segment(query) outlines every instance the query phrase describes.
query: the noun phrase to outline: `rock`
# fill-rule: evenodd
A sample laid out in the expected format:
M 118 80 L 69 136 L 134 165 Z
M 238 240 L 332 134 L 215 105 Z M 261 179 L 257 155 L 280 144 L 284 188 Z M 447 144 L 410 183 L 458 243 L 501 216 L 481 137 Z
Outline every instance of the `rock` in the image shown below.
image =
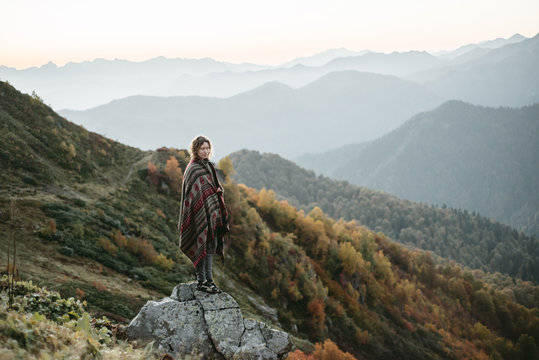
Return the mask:
M 130 340 L 136 340 L 144 342 L 154 341 L 154 347 L 159 352 L 168 354 L 176 358 L 182 358 L 189 355 L 197 355 L 207 359 L 284 359 L 293 346 L 288 333 L 274 329 L 263 323 L 252 319 L 244 319 L 237 302 L 228 293 L 210 294 L 196 290 L 196 283 L 184 283 L 175 287 L 170 297 L 165 298 L 159 301 L 150 301 L 146 303 L 139 313 L 131 322 L 126 329 L 126 333 Z
M 278 315 L 277 310 L 270 307 L 264 305 L 259 302 L 254 298 L 252 296 L 246 295 L 246 297 L 251 304 L 267 318 L 269 318 L 275 323 L 279 326 L 280 326 L 278 319 Z

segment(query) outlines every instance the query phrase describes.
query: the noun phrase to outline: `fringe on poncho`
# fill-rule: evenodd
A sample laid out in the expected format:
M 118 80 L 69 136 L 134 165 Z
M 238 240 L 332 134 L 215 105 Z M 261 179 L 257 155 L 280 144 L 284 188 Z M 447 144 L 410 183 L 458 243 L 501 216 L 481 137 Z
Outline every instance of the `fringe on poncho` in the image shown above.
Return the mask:
M 206 256 L 206 245 L 216 237 L 218 242 L 216 253 L 224 258 L 222 239 L 218 235 L 227 235 L 229 230 L 228 221 L 228 213 L 224 201 L 224 191 L 212 163 L 208 162 L 206 167 L 201 160 L 190 162 L 186 167 L 183 178 L 180 212 L 178 227 L 180 234 L 179 244 L 180 248 L 196 267 L 200 260 Z

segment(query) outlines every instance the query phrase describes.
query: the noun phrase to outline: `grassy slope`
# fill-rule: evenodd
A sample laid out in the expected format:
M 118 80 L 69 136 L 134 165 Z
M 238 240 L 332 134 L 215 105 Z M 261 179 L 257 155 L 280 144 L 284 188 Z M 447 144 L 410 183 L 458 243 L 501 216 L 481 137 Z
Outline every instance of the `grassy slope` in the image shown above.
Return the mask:
M 129 320 L 147 300 L 167 296 L 174 285 L 193 278 L 191 265 L 177 250 L 174 228 L 178 210 L 175 202 L 151 190 L 143 179 L 149 161 L 162 167 L 171 154 L 167 152 L 145 152 L 115 142 L 70 123 L 42 104 L 39 98 L 23 95 L 6 83 L 0 83 L 0 164 L 3 170 L 0 175 L 0 253 L 7 254 L 8 246 L 15 240 L 17 244 L 17 264 L 21 277 L 32 279 L 36 283 L 57 289 L 65 296 L 75 296 L 77 288 L 83 291 L 92 311 L 111 314 L 121 320 Z M 104 237 L 114 244 L 112 232 L 118 229 L 126 239 L 147 239 L 158 252 L 175 261 L 171 271 L 165 271 L 140 255 L 133 254 L 124 248 L 111 255 L 99 243 L 99 238 Z M 256 307 L 261 300 L 251 293 L 251 302 L 246 298 L 239 298 L 247 314 L 261 318 Z M 56 234 L 44 236 L 52 218 L 55 224 Z M 16 212 L 14 218 L 10 220 L 10 202 L 16 199 Z M 0 265 L 5 269 L 7 257 L 1 256 Z M 69 145 L 75 148 L 75 156 L 70 159 Z M 230 281 L 229 287 L 238 286 Z

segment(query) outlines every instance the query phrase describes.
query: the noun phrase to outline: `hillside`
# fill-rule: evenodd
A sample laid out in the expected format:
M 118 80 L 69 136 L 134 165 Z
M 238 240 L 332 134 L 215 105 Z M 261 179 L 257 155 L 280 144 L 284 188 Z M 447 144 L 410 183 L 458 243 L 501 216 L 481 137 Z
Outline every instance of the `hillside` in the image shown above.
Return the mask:
M 536 237 L 528 237 L 505 225 L 492 221 L 477 214 L 445 207 L 441 208 L 400 199 L 385 193 L 320 176 L 274 154 L 261 154 L 257 152 L 244 150 L 229 155 L 237 172 L 236 180 L 256 189 L 273 189 L 278 196 L 309 212 L 315 207 L 319 207 L 331 217 L 357 221 L 361 224 L 375 231 L 380 231 L 403 244 L 431 251 L 440 256 L 457 261 L 471 268 L 507 274 L 536 282 L 539 282 L 539 243 Z
M 266 191 L 259 192 L 230 180 L 231 162 L 226 158 L 219 163 L 227 178 L 225 194 L 232 221 L 232 232 L 225 266 L 216 263 L 216 282 L 237 300 L 244 314 L 280 326 L 293 334 L 301 350 L 313 350 L 312 343 L 319 342 L 332 349 L 336 346 L 358 358 L 395 359 L 487 358 L 525 359 L 537 353 L 539 313 L 518 303 L 510 288 L 491 287 L 470 272 L 451 264 L 437 265 L 426 252 L 409 250 L 353 222 L 335 221 L 316 208 L 306 215 Z M 36 97 L 21 94 L 6 83 L 0 83 L 0 105 L 2 186 L 0 205 L 0 249 L 5 255 L 9 244 L 17 244 L 17 264 L 19 276 L 58 290 L 63 295 L 87 300 L 92 315 L 106 314 L 120 322 L 127 322 L 147 299 L 155 299 L 169 294 L 173 286 L 194 277 L 192 266 L 177 248 L 176 222 L 178 209 L 177 188 L 186 161 L 185 150 L 161 148 L 157 151 L 142 152 L 89 132 L 62 119 Z M 44 321 L 38 314 L 29 319 L 16 312 L 8 311 L 5 318 L 0 318 L 0 345 L 2 349 L 9 345 L 34 349 L 46 340 L 39 334 L 49 334 L 43 325 L 31 340 L 18 342 L 21 332 L 13 324 L 26 324 L 27 334 Z M 296 358 L 305 358 L 303 351 L 297 351 Z
M 206 134 L 220 145 L 218 157 L 245 147 L 266 151 L 279 151 L 282 155 L 293 156 L 308 152 L 334 148 L 336 144 L 341 144 L 376 138 L 396 127 L 417 112 L 427 110 L 441 103 L 441 99 L 412 82 L 404 81 L 392 76 L 370 74 L 351 71 L 331 73 L 299 89 L 294 89 L 279 83 L 268 83 L 250 91 L 225 99 L 198 97 L 130 97 L 85 111 L 60 111 L 63 116 L 94 131 L 144 149 L 162 146 L 188 143 L 203 122 Z M 275 139 L 280 139 L 278 148 Z
M 372 142 L 359 144 L 347 152 L 347 156 L 339 156 L 345 149 L 338 149 L 323 156 L 316 155 L 300 158 L 298 162 L 307 166 L 317 164 L 315 170 L 339 179 L 345 179 L 355 184 L 381 190 L 406 199 L 468 210 L 501 221 L 529 234 L 539 235 L 539 225 L 537 218 L 539 211 L 539 152 L 539 104 L 518 109 L 502 108 L 487 108 L 451 101 L 432 111 L 417 115 L 396 130 Z

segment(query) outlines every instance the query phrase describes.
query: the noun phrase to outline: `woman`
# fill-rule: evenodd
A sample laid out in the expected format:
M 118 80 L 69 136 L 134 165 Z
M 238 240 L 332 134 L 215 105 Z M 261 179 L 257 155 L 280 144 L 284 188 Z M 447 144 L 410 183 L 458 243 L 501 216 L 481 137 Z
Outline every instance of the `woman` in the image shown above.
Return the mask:
M 212 154 L 211 140 L 203 136 L 197 136 L 191 143 L 189 152 L 191 159 L 185 170 L 183 178 L 180 212 L 178 227 L 180 234 L 180 249 L 188 256 L 195 266 L 197 279 L 197 289 L 211 293 L 217 293 L 221 291 L 213 281 L 212 267 L 213 257 L 215 253 L 224 259 L 223 245 L 225 236 L 228 236 L 229 229 L 228 220 L 228 213 L 224 201 L 223 188 L 219 180 L 213 163 L 208 160 Z

